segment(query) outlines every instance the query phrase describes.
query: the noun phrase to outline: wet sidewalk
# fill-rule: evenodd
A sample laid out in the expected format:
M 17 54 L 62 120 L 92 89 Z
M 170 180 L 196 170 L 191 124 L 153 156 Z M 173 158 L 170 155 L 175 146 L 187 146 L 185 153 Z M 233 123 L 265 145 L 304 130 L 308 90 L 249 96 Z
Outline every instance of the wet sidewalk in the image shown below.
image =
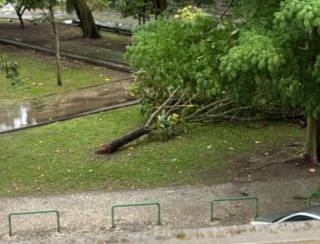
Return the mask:
M 21 129 L 50 123 L 82 116 L 93 113 L 105 111 L 138 103 L 137 99 L 128 90 L 131 82 L 130 78 L 117 81 L 114 81 L 104 85 L 86 88 L 66 94 L 18 103 L 0 107 L 0 133 L 4 133 Z M 48 98 L 53 101 L 47 102 Z

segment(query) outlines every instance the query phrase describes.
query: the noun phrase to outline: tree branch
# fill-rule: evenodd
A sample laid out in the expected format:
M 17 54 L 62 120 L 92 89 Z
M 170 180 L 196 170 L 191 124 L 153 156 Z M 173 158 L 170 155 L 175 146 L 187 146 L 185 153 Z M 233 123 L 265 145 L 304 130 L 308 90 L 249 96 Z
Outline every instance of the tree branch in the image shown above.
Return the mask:
M 168 104 L 180 89 L 181 88 L 180 86 L 173 91 L 173 92 L 161 106 L 152 114 L 144 126 L 145 127 L 149 127 L 155 118 L 163 108 L 167 106 Z

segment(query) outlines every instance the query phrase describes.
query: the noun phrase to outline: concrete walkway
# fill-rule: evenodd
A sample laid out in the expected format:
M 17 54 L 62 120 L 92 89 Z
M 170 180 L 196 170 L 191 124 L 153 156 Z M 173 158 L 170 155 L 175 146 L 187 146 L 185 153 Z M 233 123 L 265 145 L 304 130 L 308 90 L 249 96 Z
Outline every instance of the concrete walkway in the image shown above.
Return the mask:
M 48 98 L 53 101 L 47 103 L 48 97 L 36 100 L 35 102 L 31 100 L 13 104 L 0 108 L 0 134 L 33 127 L 41 125 L 45 125 L 59 121 L 66 120 L 99 112 L 109 111 L 115 109 L 138 104 L 139 102 L 128 89 L 131 83 L 131 78 L 123 78 L 123 79 L 107 83 L 107 84 L 82 89 L 71 92 L 67 94 L 57 95 Z
M 0 203 L 0 240 L 30 240 L 26 243 L 40 243 L 45 240 L 51 240 L 56 243 L 60 240 L 78 240 L 87 235 L 86 240 L 100 236 L 119 236 L 142 231 L 165 232 L 170 230 L 207 227 L 236 224 L 246 224 L 255 216 L 254 202 L 243 203 L 239 202 L 218 204 L 214 209 L 215 219 L 214 223 L 210 223 L 210 211 L 209 204 L 212 199 L 225 196 L 233 196 L 256 195 L 260 200 L 260 214 L 304 208 L 306 200 L 302 200 L 309 192 L 318 189 L 320 179 L 313 177 L 300 179 L 283 181 L 257 182 L 223 184 L 212 187 L 200 186 L 133 191 L 84 193 L 43 197 L 11 198 L 1 198 Z M 56 225 L 54 215 L 14 217 L 13 222 L 13 229 L 14 235 L 11 239 L 8 235 L 7 214 L 15 212 L 43 210 L 58 209 L 61 213 L 62 233 L 56 233 Z M 160 201 L 162 213 L 162 226 L 156 226 L 156 208 L 150 207 L 144 207 L 116 210 L 116 229 L 111 229 L 111 206 L 117 204 L 151 201 Z M 84 243 L 96 243 L 88 241 Z

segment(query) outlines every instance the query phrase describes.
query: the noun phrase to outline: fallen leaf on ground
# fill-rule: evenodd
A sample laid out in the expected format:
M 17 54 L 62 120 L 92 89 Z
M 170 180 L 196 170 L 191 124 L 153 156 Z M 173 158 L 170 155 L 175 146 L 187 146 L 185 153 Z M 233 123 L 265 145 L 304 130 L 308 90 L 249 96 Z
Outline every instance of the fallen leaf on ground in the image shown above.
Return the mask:
M 311 168 L 307 170 L 309 170 L 309 172 L 314 173 L 316 172 L 316 169 L 315 168 Z

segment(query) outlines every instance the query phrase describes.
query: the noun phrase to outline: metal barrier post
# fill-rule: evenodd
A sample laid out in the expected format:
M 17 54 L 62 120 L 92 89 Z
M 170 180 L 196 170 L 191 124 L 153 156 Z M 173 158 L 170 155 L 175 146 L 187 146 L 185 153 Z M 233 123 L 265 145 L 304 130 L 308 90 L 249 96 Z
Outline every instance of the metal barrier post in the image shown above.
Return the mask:
M 54 213 L 56 214 L 57 226 L 57 232 L 60 232 L 61 228 L 60 227 L 60 215 L 59 211 L 55 210 L 50 210 L 48 211 L 44 211 L 26 212 L 16 213 L 12 213 L 8 215 L 9 232 L 9 236 L 11 236 L 13 235 L 12 226 L 12 218 L 13 216 L 28 215 L 41 214 Z
M 309 193 L 307 200 L 307 207 L 311 207 L 313 206 L 312 203 L 312 199 L 320 197 L 320 192 L 313 192 Z
M 214 221 L 213 211 L 214 203 L 217 202 L 235 201 L 243 201 L 254 200 L 255 202 L 256 213 L 256 217 L 258 217 L 259 213 L 259 199 L 257 197 L 253 196 L 248 196 L 246 197 L 227 197 L 216 199 L 215 198 L 212 202 L 211 200 L 211 206 L 210 210 L 211 214 L 211 221 Z
M 115 228 L 115 209 L 118 208 L 130 207 L 145 206 L 157 206 L 157 224 L 160 225 L 161 225 L 161 210 L 160 203 L 158 202 L 148 202 L 144 203 L 138 203 L 132 204 L 116 205 L 112 206 L 111 212 L 112 222 L 112 228 Z

